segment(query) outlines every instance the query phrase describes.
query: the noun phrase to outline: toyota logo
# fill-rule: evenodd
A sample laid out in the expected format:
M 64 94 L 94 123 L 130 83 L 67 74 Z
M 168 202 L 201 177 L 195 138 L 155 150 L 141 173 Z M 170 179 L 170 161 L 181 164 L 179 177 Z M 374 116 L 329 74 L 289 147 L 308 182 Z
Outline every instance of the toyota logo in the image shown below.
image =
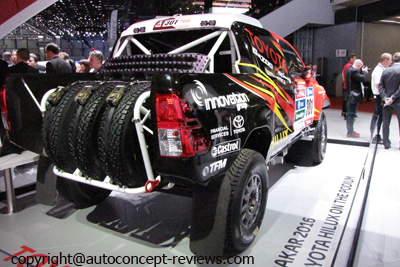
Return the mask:
M 233 124 L 235 127 L 236 128 L 242 128 L 244 124 L 244 120 L 243 116 L 239 115 L 237 116 L 233 119 Z

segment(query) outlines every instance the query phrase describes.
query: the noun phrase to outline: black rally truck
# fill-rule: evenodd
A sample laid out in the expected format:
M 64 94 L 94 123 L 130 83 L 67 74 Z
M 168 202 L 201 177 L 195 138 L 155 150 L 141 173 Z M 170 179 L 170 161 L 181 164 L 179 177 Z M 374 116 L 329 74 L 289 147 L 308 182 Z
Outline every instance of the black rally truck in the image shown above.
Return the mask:
M 190 248 L 195 254 L 218 255 L 236 254 L 248 248 L 258 233 L 266 207 L 268 186 L 267 166 L 279 157 L 295 163 L 306 160 L 314 165 L 323 161 L 327 142 L 327 125 L 323 109 L 330 105 L 325 90 L 312 77 L 311 69 L 306 68 L 295 49 L 284 39 L 264 29 L 257 20 L 243 15 L 223 14 L 201 14 L 203 15 L 177 16 L 150 20 L 134 24 L 122 33 L 115 45 L 111 56 L 95 80 L 81 80 L 66 86 L 60 86 L 46 94 L 42 100 L 45 107 L 42 130 L 42 142 L 45 153 L 55 164 L 54 172 L 57 176 L 57 190 L 68 200 L 83 208 L 98 203 L 106 198 L 112 190 L 131 194 L 166 190 L 182 187 L 192 190 L 193 204 Z

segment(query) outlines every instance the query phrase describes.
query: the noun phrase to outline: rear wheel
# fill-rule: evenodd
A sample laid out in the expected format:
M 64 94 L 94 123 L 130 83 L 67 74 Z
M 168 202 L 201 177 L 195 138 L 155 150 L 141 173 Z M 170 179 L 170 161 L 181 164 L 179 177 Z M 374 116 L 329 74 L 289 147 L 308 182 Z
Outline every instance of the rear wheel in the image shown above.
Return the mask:
M 99 203 L 108 197 L 111 192 L 110 190 L 99 188 L 86 184 L 81 183 L 63 178 L 57 176 L 57 181 L 56 186 L 57 190 L 65 199 L 74 204 L 75 204 L 76 208 L 82 209 Z
M 249 149 L 244 149 L 227 172 L 225 179 L 229 179 L 230 187 L 230 197 L 228 211 L 225 246 L 228 252 L 232 252 L 236 253 L 245 250 L 253 242 L 257 235 L 262 222 L 266 207 L 267 199 L 268 186 L 267 182 L 268 178 L 267 167 L 265 160 L 260 153 Z

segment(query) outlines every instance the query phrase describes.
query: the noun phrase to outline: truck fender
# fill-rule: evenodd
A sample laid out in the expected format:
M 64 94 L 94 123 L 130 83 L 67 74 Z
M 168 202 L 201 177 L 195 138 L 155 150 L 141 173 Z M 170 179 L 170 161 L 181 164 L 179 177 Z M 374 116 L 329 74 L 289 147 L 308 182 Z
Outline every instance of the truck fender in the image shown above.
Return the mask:
M 242 149 L 246 148 L 254 150 L 260 153 L 265 157 L 267 156 L 270 145 L 272 141 L 272 136 L 270 128 L 267 126 L 262 126 L 254 129 L 251 132 L 247 137 L 247 138 Z

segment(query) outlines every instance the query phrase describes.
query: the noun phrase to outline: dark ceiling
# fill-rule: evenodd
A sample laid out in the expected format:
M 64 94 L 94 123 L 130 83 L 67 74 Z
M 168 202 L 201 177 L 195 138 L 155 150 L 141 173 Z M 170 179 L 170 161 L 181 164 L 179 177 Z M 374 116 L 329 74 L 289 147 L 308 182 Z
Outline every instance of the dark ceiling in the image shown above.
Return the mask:
M 238 0 L 234 1 L 218 0 L 206 0 L 202 1 L 190 0 L 59 0 L 54 4 L 38 14 L 28 21 L 29 24 L 42 31 L 51 35 L 61 36 L 65 38 L 102 37 L 107 34 L 107 25 L 110 20 L 111 12 L 118 9 L 118 25 L 120 32 L 136 21 L 153 18 L 156 16 L 165 16 L 177 14 L 188 14 L 203 13 L 212 5 L 235 4 L 244 4 L 256 6 L 256 10 L 252 14 L 259 16 L 265 14 L 282 5 L 289 0 Z
M 153 18 L 157 15 L 171 15 L 179 13 L 196 13 L 203 12 L 204 8 L 204 1 L 195 2 L 186 0 L 127 0 L 60 0 L 41 12 L 28 21 L 28 23 L 46 33 L 66 37 L 78 37 L 102 36 L 107 33 L 107 24 L 110 20 L 111 12 L 118 9 L 118 20 L 120 28 L 125 28 L 129 25 L 138 20 Z
M 42 32 L 51 36 L 60 36 L 67 39 L 76 38 L 80 39 L 91 38 L 103 38 L 107 36 L 107 27 L 113 10 L 118 10 L 118 30 L 120 32 L 136 21 L 153 18 L 156 16 L 165 16 L 177 14 L 192 14 L 205 12 L 211 5 L 220 4 L 245 3 L 251 5 L 251 9 L 247 14 L 257 18 L 266 14 L 291 0 L 238 0 L 234 1 L 220 0 L 205 0 L 201 1 L 191 0 L 60 0 L 33 17 L 27 23 Z M 366 0 L 350 0 L 346 2 L 348 6 L 343 6 L 341 10 L 336 10 L 335 20 L 335 24 L 357 21 L 375 22 L 379 20 L 391 18 L 400 20 L 397 16 L 400 12 L 400 0 L 382 0 L 378 1 Z

